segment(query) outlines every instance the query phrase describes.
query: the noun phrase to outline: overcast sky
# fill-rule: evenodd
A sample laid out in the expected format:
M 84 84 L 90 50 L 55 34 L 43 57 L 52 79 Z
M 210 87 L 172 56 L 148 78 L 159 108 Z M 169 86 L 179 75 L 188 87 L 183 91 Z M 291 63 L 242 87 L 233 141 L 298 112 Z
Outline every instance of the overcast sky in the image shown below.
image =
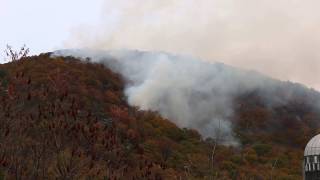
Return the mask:
M 31 49 L 32 53 L 36 54 L 42 52 L 49 51 L 63 47 L 63 43 L 70 35 L 73 28 L 83 24 L 96 24 L 100 18 L 102 0 L 0 0 L 0 48 L 4 49 L 7 43 L 17 48 L 25 44 Z
M 16 47 L 25 43 L 34 53 L 38 53 L 63 48 L 80 48 L 84 47 L 104 49 L 121 48 L 164 51 L 195 56 L 210 61 L 218 61 L 235 66 L 258 71 L 279 79 L 303 83 L 310 87 L 320 89 L 320 38 L 318 34 L 320 30 L 320 1 L 316 0 L 63 0 L 0 0 L 0 48 L 4 49 L 6 42 Z

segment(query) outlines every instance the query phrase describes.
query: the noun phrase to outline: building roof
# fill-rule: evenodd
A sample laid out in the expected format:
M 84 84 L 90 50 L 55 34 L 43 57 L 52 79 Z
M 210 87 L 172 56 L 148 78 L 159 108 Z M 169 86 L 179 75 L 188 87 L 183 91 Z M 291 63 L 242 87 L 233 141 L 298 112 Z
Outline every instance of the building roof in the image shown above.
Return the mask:
M 320 134 L 319 134 L 315 136 L 307 143 L 304 153 L 304 156 L 316 155 L 320 155 Z

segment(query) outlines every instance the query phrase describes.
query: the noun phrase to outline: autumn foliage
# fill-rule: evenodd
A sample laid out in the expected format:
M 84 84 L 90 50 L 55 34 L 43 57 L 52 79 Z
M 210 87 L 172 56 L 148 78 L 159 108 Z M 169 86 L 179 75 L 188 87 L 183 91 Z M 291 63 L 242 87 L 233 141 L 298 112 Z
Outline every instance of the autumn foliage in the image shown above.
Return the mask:
M 141 111 L 136 107 L 130 107 L 126 102 L 126 98 L 123 92 L 124 84 L 120 76 L 99 64 L 83 62 L 71 57 L 63 58 L 51 58 L 49 53 L 37 56 L 25 57 L 17 62 L 8 63 L 0 66 L 0 166 L 1 178 L 12 179 L 108 179 L 112 180 L 121 179 L 152 179 L 156 180 L 167 179 L 269 179 L 272 175 L 286 179 L 301 179 L 301 163 L 303 147 L 306 142 L 318 129 L 311 124 L 320 119 L 318 115 L 311 111 L 302 112 L 301 119 L 298 123 L 286 114 L 288 106 L 271 109 L 251 102 L 256 102 L 254 93 L 248 100 L 239 99 L 235 120 L 235 130 L 241 143 L 240 147 L 230 147 L 217 144 L 213 161 L 211 157 L 214 140 L 202 138 L 196 130 L 180 128 L 155 112 Z M 281 131 L 281 126 L 289 126 L 293 126 Z M 300 113 L 301 109 L 297 108 L 294 113 Z

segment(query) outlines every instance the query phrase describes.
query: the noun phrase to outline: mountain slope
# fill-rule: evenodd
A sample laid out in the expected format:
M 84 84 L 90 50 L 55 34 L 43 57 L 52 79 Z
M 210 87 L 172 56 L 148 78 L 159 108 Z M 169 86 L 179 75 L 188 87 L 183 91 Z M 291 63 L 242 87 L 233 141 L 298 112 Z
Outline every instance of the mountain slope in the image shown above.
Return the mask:
M 58 56 L 71 56 L 78 57 L 82 59 L 89 59 L 94 62 L 100 63 L 120 74 L 124 79 L 125 84 L 124 88 L 125 94 L 130 105 L 137 106 L 142 109 L 157 111 L 164 117 L 169 119 L 180 127 L 186 127 L 196 129 L 204 137 L 219 138 L 223 144 L 231 145 L 235 145 L 239 144 L 239 140 L 234 133 L 240 113 L 246 109 L 238 109 L 252 104 L 250 110 L 257 108 L 263 109 L 268 115 L 264 119 L 267 125 L 264 129 L 258 129 L 270 132 L 277 130 L 281 133 L 282 129 L 289 127 L 299 127 L 310 126 L 316 128 L 319 126 L 317 120 L 320 110 L 320 93 L 317 92 L 302 85 L 289 82 L 284 82 L 274 79 L 268 77 L 259 73 L 240 69 L 220 63 L 209 63 L 200 59 L 161 52 L 154 52 L 130 50 L 104 51 L 85 50 L 81 49 L 77 50 L 60 50 L 53 53 Z M 309 116 L 310 122 L 303 120 L 307 116 Z M 242 107 L 241 104 L 247 104 Z
M 255 179 L 263 179 L 275 176 L 284 179 L 301 179 L 301 164 L 303 147 L 307 140 L 318 131 L 319 122 L 319 115 L 314 107 L 310 105 L 310 99 L 319 96 L 305 90 L 300 93 L 293 93 L 294 98 L 286 103 L 275 106 L 269 106 L 263 99 L 267 93 L 260 89 L 237 94 L 235 101 L 235 110 L 232 120 L 234 132 L 241 144 L 235 147 L 222 145 L 220 141 L 210 138 L 205 139 L 195 130 L 178 127 L 170 121 L 162 117 L 158 113 L 140 110 L 127 104 L 127 98 L 124 93 L 125 86 L 123 78 L 101 64 L 84 62 L 72 57 L 51 57 L 51 53 L 37 56 L 29 57 L 11 63 L 0 65 L 1 91 L 0 116 L 0 162 L 1 176 L 10 179 L 84 179 L 90 177 L 94 179 L 236 179 L 250 178 Z M 283 98 L 287 91 L 281 86 L 272 95 L 276 99 Z

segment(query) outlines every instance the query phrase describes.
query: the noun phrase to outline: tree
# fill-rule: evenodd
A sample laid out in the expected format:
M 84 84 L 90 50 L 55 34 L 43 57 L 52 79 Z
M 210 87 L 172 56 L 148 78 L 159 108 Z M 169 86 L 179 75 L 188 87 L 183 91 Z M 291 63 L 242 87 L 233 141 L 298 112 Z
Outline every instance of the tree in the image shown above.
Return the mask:
M 23 58 L 27 57 L 30 51 L 30 49 L 25 46 L 27 45 L 23 45 L 20 49 L 19 51 L 13 49 L 12 46 L 8 45 L 6 47 L 5 53 L 7 58 L 11 61 L 16 61 L 22 58 Z

